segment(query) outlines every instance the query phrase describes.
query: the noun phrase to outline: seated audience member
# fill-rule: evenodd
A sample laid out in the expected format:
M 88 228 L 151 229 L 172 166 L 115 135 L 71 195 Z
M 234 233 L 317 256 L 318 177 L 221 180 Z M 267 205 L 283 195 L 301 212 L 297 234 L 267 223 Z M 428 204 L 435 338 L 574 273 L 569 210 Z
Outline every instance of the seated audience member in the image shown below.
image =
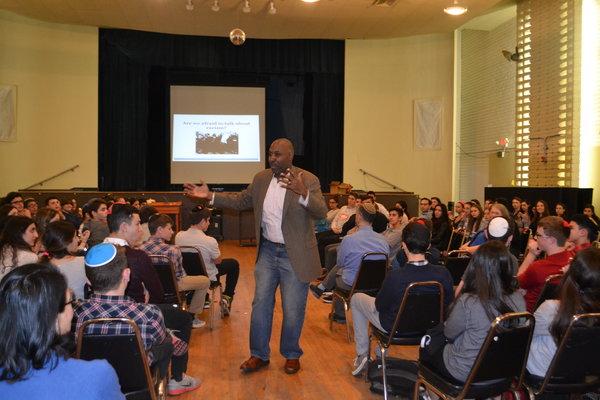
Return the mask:
M 117 375 L 114 370 L 106 360 L 83 361 L 69 357 L 74 348 L 70 333 L 73 314 L 73 304 L 75 300 L 68 288 L 65 278 L 53 267 L 40 264 L 28 264 L 12 271 L 0 281 L 0 335 L 0 398 L 5 400 L 40 399 L 72 400 L 81 399 L 101 400 L 108 399 L 125 399 L 121 391 Z
M 526 291 L 525 298 L 527 305 L 527 310 L 532 312 L 547 277 L 554 274 L 560 274 L 562 269 L 570 263 L 573 253 L 565 248 L 566 240 L 569 235 L 570 228 L 568 224 L 559 217 L 549 216 L 541 219 L 537 224 L 537 229 L 534 238 L 529 241 L 528 248 L 528 253 L 525 257 L 518 271 L 518 279 L 520 287 Z M 545 258 L 541 259 L 536 258 L 545 252 Z
M 461 200 L 454 203 L 454 210 L 453 210 L 451 219 L 452 221 L 452 228 L 456 230 L 457 229 L 464 228 L 466 217 L 465 213 L 464 204 Z
M 222 258 L 218 243 L 216 239 L 205 234 L 206 231 L 210 225 L 211 209 L 196 207 L 190 213 L 189 217 L 190 229 L 178 232 L 175 237 L 175 244 L 179 246 L 193 246 L 199 250 L 204 262 L 210 281 L 215 282 L 219 281 L 221 276 L 226 276 L 226 281 L 225 289 L 222 296 L 221 305 L 224 315 L 229 315 L 239 275 L 239 263 L 236 259 L 230 258 Z
M 340 238 L 344 225 L 352 215 L 354 215 L 358 207 L 359 198 L 356 193 L 352 192 L 347 195 L 347 204 L 340 209 L 331 222 L 330 230 L 317 233 L 317 240 L 321 265 L 325 265 L 325 248 L 329 245 L 339 243 L 341 239 Z
M 589 218 L 582 214 L 574 214 L 569 222 L 570 228 L 570 234 L 568 240 L 568 246 L 571 251 L 575 253 L 590 247 L 593 241 L 595 241 L 598 236 L 598 228 Z
M 141 203 L 139 199 L 135 198 L 130 198 L 128 201 L 130 205 L 131 205 L 135 208 L 139 210 L 140 210 L 141 206 Z
M 593 205 L 592 204 L 589 204 L 585 205 L 583 210 L 583 214 L 590 218 L 595 225 L 600 227 L 600 219 L 595 213 L 595 209 Z
M 29 210 L 32 219 L 33 218 L 34 218 L 38 210 L 38 205 L 37 201 L 33 198 L 28 198 L 24 200 L 24 207 Z
M 431 219 L 432 215 L 431 205 L 432 203 L 430 199 L 428 198 L 421 198 L 419 203 L 420 207 L 420 210 L 419 217 L 429 220 Z
M 74 209 L 72 202 L 66 200 L 61 201 L 62 207 L 62 212 L 65 220 L 72 224 L 77 229 L 81 226 L 82 220 L 77 213 L 78 209 Z
M 441 252 L 436 248 L 430 245 L 425 253 L 425 257 L 428 262 L 433 265 L 438 265 L 442 257 Z M 405 251 L 398 251 L 397 255 L 393 260 L 391 265 L 391 269 L 394 270 L 401 268 L 408 262 Z M 432 227 L 431 221 L 421 218 L 417 218 L 412 221 L 420 224 L 424 226 L 431 232 Z
M 521 204 L 523 200 L 520 197 L 514 196 L 511 201 L 512 209 L 512 215 L 514 220 L 517 221 L 521 212 Z
M 55 221 L 64 220 L 63 214 L 58 212 L 54 209 L 46 207 L 42 207 L 44 208 L 39 209 L 34 219 L 40 236 L 42 236 L 48 224 Z
M 354 234 L 346 236 L 342 241 L 338 250 L 337 259 L 337 265 L 333 267 L 322 282 L 317 285 L 312 284 L 308 287 L 315 297 L 320 298 L 323 292 L 331 290 L 335 287 L 344 290 L 350 290 L 353 284 L 361 264 L 361 260 L 364 254 L 370 252 L 380 252 L 388 255 L 390 250 L 389 245 L 385 239 L 381 234 L 374 232 L 372 226 L 376 213 L 376 208 L 374 204 L 368 202 L 360 206 L 356 214 L 356 221 L 358 229 Z M 336 301 L 334 314 L 330 316 L 335 322 L 345 322 L 343 314 L 343 305 Z
M 374 204 L 376 208 L 376 213 L 375 218 L 372 224 L 372 227 L 375 232 L 380 233 L 384 232 L 386 229 L 388 224 L 388 220 L 386 216 L 378 210 L 377 205 L 373 202 L 372 198 L 366 195 L 364 195 L 359 197 L 360 201 L 358 204 L 369 203 Z M 340 236 L 343 237 L 354 232 L 356 229 L 356 213 L 347 220 L 342 229 Z
M 179 338 L 189 344 L 191 334 L 193 315 L 187 312 L 174 307 L 170 304 L 164 304 L 164 294 L 162 285 L 149 257 L 144 251 L 130 247 L 132 243 L 138 243 L 141 234 L 140 220 L 138 210 L 127 204 L 115 204 L 107 220 L 110 232 L 110 236 L 105 239 L 105 243 L 111 243 L 115 245 L 124 247 L 127 260 L 127 265 L 130 270 L 129 282 L 124 293 L 138 303 L 151 303 L 157 305 L 161 311 L 165 321 L 165 325 Z
M 33 250 L 38 238 L 38 235 L 35 223 L 31 218 L 20 216 L 10 216 L 6 222 L 3 230 L 0 236 L 0 278 L 15 268 L 24 265 L 38 262 L 38 256 Z
M 84 257 L 74 255 L 78 252 L 79 241 L 76 230 L 73 225 L 66 221 L 57 221 L 49 224 L 42 238 L 45 250 L 40 261 L 53 264 L 66 277 L 69 288 L 73 290 L 76 299 L 84 299 L 84 286 L 87 282 L 85 271 Z
M 433 212 L 434 207 L 438 205 L 438 204 L 442 204 L 441 198 L 433 196 L 435 197 L 431 197 L 431 209 Z
M 3 201 L 4 204 L 9 204 L 15 207 L 17 211 L 17 215 L 24 216 L 31 218 L 32 216 L 31 212 L 26 208 L 24 204 L 23 198 L 20 193 L 14 192 L 9 192 L 6 196 Z
M 455 301 L 450 310 L 450 314 L 444 325 L 444 337 L 430 337 L 431 341 L 420 351 L 420 359 L 433 367 L 442 375 L 464 382 L 470 371 L 493 321 L 498 315 L 525 310 L 525 302 L 517 287 L 514 277 L 514 272 L 516 268 L 516 261 L 504 244 L 498 241 L 489 241 L 482 245 L 474 255 L 466 271 L 464 292 Z
M 1 206 L 0 207 L 0 233 L 1 233 L 5 225 L 5 224 L 9 217 L 16 216 L 17 214 L 17 209 L 13 206 L 9 204 L 5 204 Z
M 400 208 L 403 212 L 401 223 L 404 225 L 408 224 L 408 223 L 410 219 L 410 215 L 408 210 L 408 206 L 406 202 L 407 201 L 401 200 L 397 202 L 395 206 L 396 208 Z
M 358 196 L 356 193 L 352 192 L 347 196 L 347 205 L 341 207 L 341 208 L 332 221 L 331 226 L 331 230 L 337 235 L 341 234 L 343 226 L 347 222 L 350 217 L 356 213 L 359 204 L 357 204 Z
M 84 229 L 88 229 L 90 233 L 88 241 L 88 244 L 90 248 L 98 244 L 103 242 L 105 238 L 109 236 L 109 230 L 107 222 L 108 210 L 107 203 L 103 200 L 98 198 L 94 198 L 84 205 L 85 213 L 87 217 L 85 222 L 83 224 Z
M 128 266 L 124 248 L 108 243 L 105 243 L 92 247 L 85 256 L 86 274 L 94 290 L 89 300 L 85 300 L 75 308 L 75 315 L 78 329 L 85 321 L 98 318 L 130 318 L 138 325 L 151 365 L 156 365 L 161 372 L 161 376 L 165 376 L 170 360 L 172 364 L 172 377 L 168 384 L 168 394 L 175 395 L 196 389 L 200 384 L 197 379 L 185 374 L 187 367 L 187 342 L 173 337 L 167 332 L 161 311 L 158 307 L 150 304 L 139 303 L 124 294 L 130 279 L 131 271 Z M 85 333 L 101 334 L 106 332 L 106 327 L 101 325 L 89 325 Z M 111 333 L 130 333 L 130 326 L 117 324 L 111 327 Z
M 140 208 L 139 213 L 140 220 L 141 224 L 142 234 L 140 240 L 140 244 L 148 240 L 151 235 L 148 226 L 148 221 L 150 217 L 155 214 L 158 214 L 158 210 L 154 207 L 149 205 L 147 205 Z
M 490 207 L 488 227 L 478 232 L 469 243 L 464 244 L 459 250 L 467 251 L 471 253 L 474 253 L 480 245 L 484 243 L 491 238 L 499 238 L 493 234 L 490 236 L 489 224 L 491 220 L 497 217 L 502 217 L 509 225 L 510 239 L 507 243 L 508 246 L 512 246 L 515 241 L 513 240 L 515 235 L 517 234 L 516 229 L 516 225 L 510 216 L 507 208 L 503 205 L 499 203 L 493 203 Z M 499 239 L 504 242 L 504 239 Z
M 140 246 L 140 249 L 151 255 L 162 255 L 167 257 L 173 265 L 177 281 L 177 286 L 180 291 L 191 290 L 195 292 L 187 310 L 195 316 L 193 323 L 195 327 L 205 326 L 205 322 L 196 318 L 196 314 L 203 312 L 205 297 L 210 284 L 209 278 L 205 276 L 193 276 L 187 275 L 183 267 L 182 255 L 180 250 L 177 246 L 168 244 L 173 236 L 174 232 L 172 227 L 173 223 L 170 217 L 164 214 L 153 214 L 149 220 L 148 225 L 151 235 L 149 239 Z
M 374 191 L 367 191 L 367 196 L 371 198 L 373 202 L 377 207 L 378 211 L 382 213 L 388 220 L 389 218 L 389 212 L 383 204 L 377 202 L 376 200 L 376 196 Z
M 339 196 L 335 195 L 334 195 L 329 198 L 328 202 L 328 206 L 329 210 L 326 215 L 326 219 L 329 224 L 331 224 L 331 223 L 337 214 L 340 210 L 339 205 Z
M 568 222 L 569 222 L 569 218 L 567 218 L 567 208 L 566 204 L 562 202 L 558 202 L 555 206 L 555 216 L 559 217 Z
M 499 241 L 509 248 L 513 237 L 513 231 L 509 221 L 502 217 L 498 216 L 492 219 L 484 232 L 485 238 L 484 243 L 491 241 Z M 458 297 L 464 286 L 466 270 L 455 290 L 455 297 Z M 481 245 L 477 245 L 468 249 L 471 254 L 475 253 Z M 518 272 L 515 270 L 514 275 Z
M 389 220 L 387 228 L 382 234 L 390 246 L 390 250 L 389 259 L 393 260 L 396 256 L 401 247 L 402 237 L 402 233 L 403 229 L 406 225 L 401 222 L 402 220 L 403 213 L 402 209 L 398 208 L 394 208 L 389 211 Z
M 408 260 L 404 268 L 392 271 L 386 276 L 381 289 L 375 298 L 363 293 L 356 293 L 351 300 L 351 304 L 356 354 L 352 374 L 356 376 L 360 374 L 366 366 L 368 362 L 369 342 L 368 327 L 369 322 L 382 331 L 389 332 L 392 328 L 406 289 L 412 282 L 433 281 L 440 282 L 443 286 L 445 308 L 453 301 L 453 287 L 452 278 L 449 272 L 445 267 L 431 264 L 425 259 L 425 253 L 430 245 L 430 230 L 425 226 L 416 222 L 411 222 L 404 229 L 402 235 L 402 249 L 405 253 Z
M 534 313 L 536 322 L 527 363 L 527 369 L 533 376 L 544 377 L 551 362 L 557 350 L 557 346 L 564 336 L 573 316 L 582 313 L 600 313 L 600 249 L 588 248 L 578 253 L 572 261 L 569 269 L 563 278 L 558 300 L 545 300 Z
M 433 209 L 433 215 L 431 220 L 432 224 L 432 232 L 431 245 L 440 251 L 444 251 L 447 249 L 451 233 L 451 228 L 446 205 L 442 203 L 439 203 Z
M 487 224 L 483 222 L 484 214 L 481 206 L 473 202 L 470 208 L 470 217 L 466 225 L 466 231 L 472 241 L 476 234 L 484 230 Z
M 50 196 L 45 199 L 45 207 L 50 208 L 62 214 L 61 209 L 61 204 L 60 200 L 56 197 L 54 196 Z
M 533 216 L 531 220 L 530 227 L 531 230 L 534 234 L 536 231 L 537 225 L 541 219 L 546 217 L 550 215 L 548 205 L 546 201 L 542 200 L 538 200 L 535 205 L 533 209 Z

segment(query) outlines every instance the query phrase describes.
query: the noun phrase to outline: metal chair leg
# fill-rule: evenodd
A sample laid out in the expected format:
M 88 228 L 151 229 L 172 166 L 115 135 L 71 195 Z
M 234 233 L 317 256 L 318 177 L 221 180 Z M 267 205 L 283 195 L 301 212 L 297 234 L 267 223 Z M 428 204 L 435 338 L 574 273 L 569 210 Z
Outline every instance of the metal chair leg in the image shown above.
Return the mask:
M 352 343 L 353 340 L 350 328 L 350 319 L 348 318 L 348 314 L 347 312 L 349 308 L 349 305 L 345 298 L 342 300 L 344 304 L 344 317 L 346 320 L 346 324 L 347 338 L 349 343 Z
M 382 374 L 383 382 L 384 400 L 388 399 L 387 385 L 386 368 L 386 353 L 387 349 L 385 347 L 381 346 L 380 346 L 382 358 Z
M 214 315 L 215 289 L 210 289 L 210 298 L 209 317 L 209 323 L 208 321 L 209 328 L 212 332 L 214 325 Z
M 419 398 L 419 393 L 421 381 L 420 376 L 418 376 L 416 381 L 415 384 L 415 388 L 413 394 L 413 400 L 418 400 Z

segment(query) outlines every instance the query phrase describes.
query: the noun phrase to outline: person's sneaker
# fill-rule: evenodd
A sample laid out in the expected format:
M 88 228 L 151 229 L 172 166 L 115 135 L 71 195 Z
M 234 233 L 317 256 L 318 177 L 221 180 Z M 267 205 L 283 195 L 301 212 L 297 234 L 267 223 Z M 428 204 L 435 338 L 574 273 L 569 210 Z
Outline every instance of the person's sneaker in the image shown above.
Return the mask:
M 204 309 L 210 309 L 212 302 L 210 299 L 206 299 L 204 305 Z
M 193 318 L 195 319 L 192 322 L 192 328 L 194 328 L 195 329 L 204 327 L 206 324 L 206 322 L 197 318 Z
M 352 374 L 354 376 L 359 376 L 364 371 L 368 364 L 369 359 L 367 354 L 365 354 L 361 356 L 357 356 L 354 360 Z
M 227 295 L 222 295 L 221 302 L 221 308 L 223 316 L 229 316 L 232 299 L 233 298 Z
M 321 296 L 323 297 L 321 298 L 324 303 L 331 304 L 333 301 L 333 295 L 334 294 L 330 293 L 326 295 Z
M 324 291 L 317 286 L 319 285 L 311 284 L 310 283 L 309 288 L 311 293 L 318 299 L 320 299 Z
M 200 381 L 184 373 L 180 382 L 173 380 L 175 379 L 170 379 L 167 387 L 168 395 L 173 396 L 182 394 L 186 392 L 192 391 L 196 389 L 200 386 Z

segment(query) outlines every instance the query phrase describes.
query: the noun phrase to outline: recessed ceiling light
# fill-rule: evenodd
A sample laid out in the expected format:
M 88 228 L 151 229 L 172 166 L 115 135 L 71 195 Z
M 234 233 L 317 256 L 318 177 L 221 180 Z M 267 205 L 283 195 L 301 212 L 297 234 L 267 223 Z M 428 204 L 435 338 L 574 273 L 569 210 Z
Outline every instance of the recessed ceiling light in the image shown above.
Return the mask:
M 320 0 L 302 0 L 303 2 L 308 3 L 315 3 L 319 1 Z
M 454 0 L 453 4 L 443 9 L 445 13 L 453 16 L 457 16 L 465 14 L 468 10 L 467 7 L 459 5 L 457 0 Z

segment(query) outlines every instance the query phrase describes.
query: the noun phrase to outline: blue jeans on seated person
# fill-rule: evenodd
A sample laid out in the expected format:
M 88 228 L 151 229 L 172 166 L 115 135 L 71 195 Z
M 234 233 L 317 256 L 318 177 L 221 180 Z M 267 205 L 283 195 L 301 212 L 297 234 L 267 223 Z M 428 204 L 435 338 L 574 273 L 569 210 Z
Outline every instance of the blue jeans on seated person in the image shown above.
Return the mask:
M 280 352 L 286 359 L 298 359 L 303 353 L 300 347 L 299 342 L 303 324 L 309 284 L 301 281 L 296 277 L 284 246 L 261 239 L 258 261 L 255 267 L 255 291 L 252 306 L 250 333 L 250 345 L 251 355 L 268 361 L 270 355 L 269 343 L 271 335 L 276 288 L 280 286 L 283 314 L 282 329 L 280 341 Z

